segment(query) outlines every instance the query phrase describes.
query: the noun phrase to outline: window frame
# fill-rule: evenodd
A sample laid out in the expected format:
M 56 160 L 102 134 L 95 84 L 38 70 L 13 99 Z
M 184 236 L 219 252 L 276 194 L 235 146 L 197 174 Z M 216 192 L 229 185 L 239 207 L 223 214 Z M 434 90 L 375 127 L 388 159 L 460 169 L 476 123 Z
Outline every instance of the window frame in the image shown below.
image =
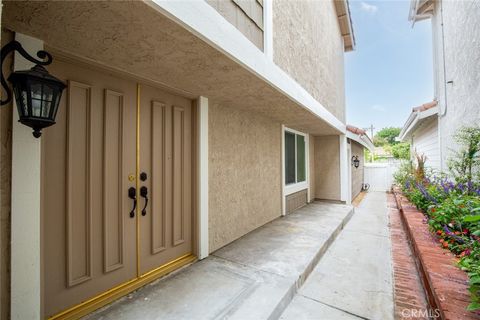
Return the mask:
M 310 193 L 309 182 L 309 135 L 305 133 L 287 127 L 283 127 L 282 134 L 282 162 L 283 166 L 282 171 L 282 175 L 283 197 L 303 190 L 308 189 L 308 194 Z M 286 167 L 285 158 L 286 154 L 285 135 L 287 132 L 290 133 L 295 134 L 295 181 L 297 181 L 298 170 L 297 143 L 297 135 L 303 136 L 305 143 L 305 179 L 304 181 L 286 184 Z

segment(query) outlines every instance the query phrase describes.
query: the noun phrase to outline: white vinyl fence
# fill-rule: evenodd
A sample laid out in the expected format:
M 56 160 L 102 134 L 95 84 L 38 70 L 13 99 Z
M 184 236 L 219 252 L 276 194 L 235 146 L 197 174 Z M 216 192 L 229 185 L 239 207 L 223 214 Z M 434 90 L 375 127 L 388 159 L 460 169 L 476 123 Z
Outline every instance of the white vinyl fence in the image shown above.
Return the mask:
M 389 191 L 393 182 L 393 175 L 396 171 L 398 167 L 398 164 L 394 162 L 388 163 L 365 163 L 364 168 L 364 179 L 365 183 L 370 185 L 369 191 Z

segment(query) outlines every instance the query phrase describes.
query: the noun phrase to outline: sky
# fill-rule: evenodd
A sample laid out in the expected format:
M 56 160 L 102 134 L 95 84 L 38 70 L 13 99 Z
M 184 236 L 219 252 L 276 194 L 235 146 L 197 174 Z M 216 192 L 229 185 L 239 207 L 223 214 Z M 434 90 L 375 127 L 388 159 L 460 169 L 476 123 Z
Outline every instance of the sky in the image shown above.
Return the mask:
M 373 124 L 377 131 L 382 128 L 391 126 L 402 127 L 410 113 L 412 107 L 420 105 L 433 99 L 432 41 L 430 20 L 417 22 L 413 28 L 408 19 L 410 1 L 372 1 L 350 0 L 350 8 L 356 42 L 356 50 L 345 53 L 345 83 L 347 111 L 347 123 L 362 128 L 369 127 Z

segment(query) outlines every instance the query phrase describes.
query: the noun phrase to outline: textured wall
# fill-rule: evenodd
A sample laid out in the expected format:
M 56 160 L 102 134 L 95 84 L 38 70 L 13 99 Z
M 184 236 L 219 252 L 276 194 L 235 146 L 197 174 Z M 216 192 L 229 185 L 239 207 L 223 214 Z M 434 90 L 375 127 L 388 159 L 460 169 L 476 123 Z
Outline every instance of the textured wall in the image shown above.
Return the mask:
M 261 116 L 231 108 L 221 106 L 211 103 L 209 109 L 209 240 L 210 252 L 217 249 L 281 215 L 281 125 Z
M 480 0 L 473 0 L 469 1 L 436 1 L 435 13 L 432 20 L 434 44 L 435 86 L 435 95 L 439 102 L 440 110 L 444 111 L 446 105 L 446 115 L 440 117 L 439 133 L 442 156 L 442 170 L 447 168 L 446 160 L 455 144 L 452 137 L 461 126 L 479 124 L 480 118 Z M 441 19 L 441 9 L 443 5 L 445 61 L 445 71 L 446 77 L 444 77 Z M 453 84 L 444 84 L 449 81 L 453 81 Z M 445 92 L 448 99 L 445 104 Z
M 274 62 L 283 69 L 307 90 L 316 99 L 321 103 L 340 120 L 345 122 L 344 71 L 344 49 L 336 13 L 333 1 L 307 1 L 273 0 L 273 38 Z
M 228 21 L 238 29 L 238 30 L 261 50 L 263 51 L 263 31 L 264 27 L 263 20 L 263 1 L 253 0 L 207 0 L 205 1 L 215 9 Z
M 361 191 L 364 180 L 364 147 L 360 144 L 354 141 L 351 141 L 351 152 L 352 156 L 358 156 L 360 163 L 358 169 L 351 165 L 351 159 L 349 159 L 349 165 L 351 166 L 352 174 L 351 179 L 352 177 L 351 190 L 351 199 L 353 200 Z
M 340 149 L 339 140 L 339 136 L 319 136 L 315 138 L 314 152 L 315 154 L 315 198 L 319 199 L 334 200 L 341 200 L 340 179 L 340 160 L 339 155 Z

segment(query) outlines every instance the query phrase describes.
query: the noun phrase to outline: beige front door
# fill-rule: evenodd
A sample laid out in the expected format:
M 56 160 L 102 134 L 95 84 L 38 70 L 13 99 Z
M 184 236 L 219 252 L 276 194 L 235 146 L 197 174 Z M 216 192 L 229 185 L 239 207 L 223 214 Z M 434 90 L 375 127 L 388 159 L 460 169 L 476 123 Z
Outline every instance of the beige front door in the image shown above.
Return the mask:
M 87 304 L 117 288 L 140 279 L 146 274 L 173 260 L 192 252 L 192 101 L 98 70 L 56 60 L 49 68 L 50 72 L 69 84 L 63 95 L 57 118 L 57 124 L 45 130 L 42 137 L 42 259 L 43 315 L 50 317 Z M 146 179 L 140 179 L 139 172 L 146 172 Z M 140 194 L 141 187 L 148 192 Z

